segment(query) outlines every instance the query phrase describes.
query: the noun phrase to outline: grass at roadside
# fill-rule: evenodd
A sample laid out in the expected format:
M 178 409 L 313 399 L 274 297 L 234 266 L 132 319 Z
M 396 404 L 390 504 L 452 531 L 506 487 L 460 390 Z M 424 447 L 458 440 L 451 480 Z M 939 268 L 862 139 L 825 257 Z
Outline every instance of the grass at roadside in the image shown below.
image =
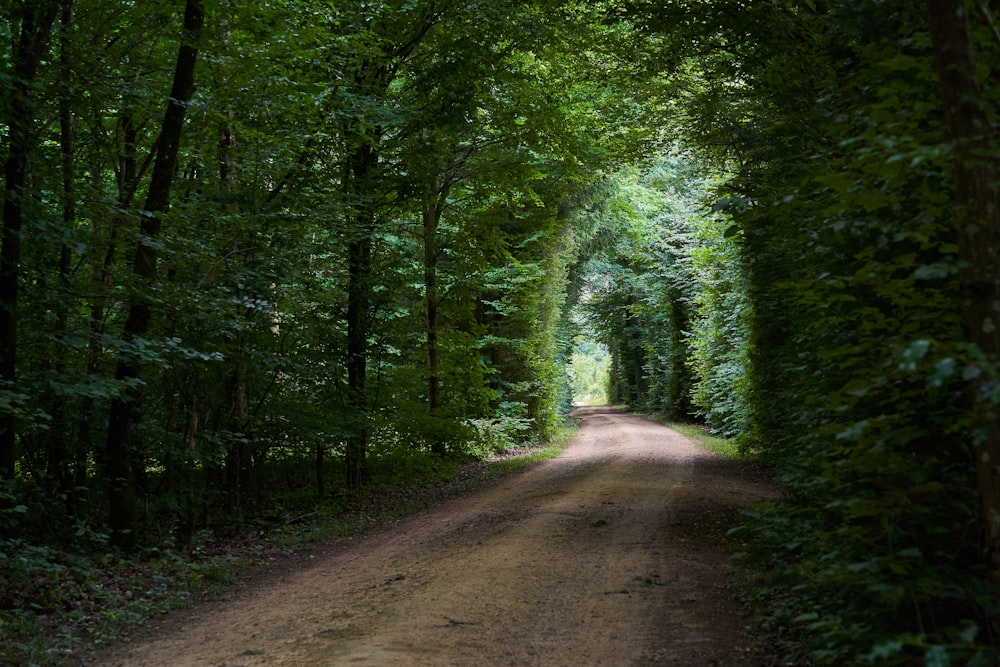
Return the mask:
M 714 453 L 723 457 L 741 459 L 747 458 L 739 452 L 736 442 L 710 434 L 705 427 L 695 424 L 669 421 L 661 415 L 653 414 L 646 414 L 645 416 L 659 423 L 663 424 L 684 435 L 694 439 Z
M 81 664 L 81 659 L 111 642 L 123 638 L 155 616 L 209 598 L 247 576 L 280 559 L 308 552 L 319 542 L 364 533 L 374 528 L 482 487 L 498 479 L 560 454 L 578 428 L 574 425 L 561 429 L 553 439 L 542 445 L 511 450 L 484 461 L 471 461 L 453 466 L 435 481 L 378 485 L 318 503 L 305 512 L 296 511 L 235 537 L 220 538 L 205 530 L 196 534 L 189 551 L 151 550 L 133 559 L 109 553 L 84 556 L 25 546 L 16 554 L 17 560 L 38 559 L 37 591 L 9 591 L 0 578 L 0 601 L 11 605 L 0 609 L 0 665 L 34 665 L 46 667 Z M 61 599 L 47 599 L 38 592 L 57 589 Z
M 605 406 L 608 402 L 606 396 L 602 395 L 588 395 L 580 397 L 574 397 L 574 404 L 578 406 Z
M 512 456 L 498 457 L 487 462 L 487 468 L 482 474 L 482 481 L 493 479 L 518 471 L 530 465 L 554 458 L 563 450 L 578 430 L 578 425 L 564 427 L 548 443 L 531 449 L 519 450 Z

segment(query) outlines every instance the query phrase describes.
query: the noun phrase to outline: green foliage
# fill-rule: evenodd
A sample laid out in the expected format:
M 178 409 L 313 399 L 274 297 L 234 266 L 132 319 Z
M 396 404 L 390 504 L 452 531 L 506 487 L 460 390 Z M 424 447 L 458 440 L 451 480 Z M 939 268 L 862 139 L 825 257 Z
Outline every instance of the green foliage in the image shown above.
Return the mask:
M 524 444 L 526 435 L 531 431 L 531 420 L 526 417 L 527 407 L 524 403 L 512 402 L 501 403 L 496 417 L 469 420 L 468 424 L 473 430 L 472 437 L 465 446 L 465 453 L 480 460 L 485 460 L 496 454 L 508 451 Z
M 580 340 L 575 346 L 571 356 L 568 371 L 574 402 L 590 405 L 604 405 L 607 401 L 607 389 L 610 376 L 610 367 L 611 359 L 606 347 L 594 343 L 588 340 Z
M 713 230 L 714 244 L 696 254 L 707 287 L 700 305 L 734 309 L 739 318 L 712 321 L 694 358 L 701 368 L 713 365 L 739 389 L 740 404 L 708 399 L 722 394 L 709 383 L 695 396 L 706 409 L 718 409 L 724 428 L 741 433 L 743 446 L 777 466 L 787 497 L 750 515 L 742 534 L 748 542 L 745 562 L 758 572 L 756 601 L 773 629 L 781 629 L 791 659 L 820 664 L 988 664 L 997 658 L 991 643 L 996 606 L 982 555 L 969 409 L 961 369 L 972 367 L 959 325 L 955 234 L 935 77 L 927 45 L 923 14 L 905 3 L 853 3 L 792 10 L 781 3 L 719 4 L 707 9 L 724 29 L 710 36 L 737 51 L 738 58 L 711 53 L 687 31 L 699 33 L 692 11 L 676 3 L 653 28 L 692 59 L 688 134 L 712 157 L 732 165 L 732 175 L 718 191 L 719 207 L 732 219 Z M 727 350 L 719 333 L 744 331 Z M 727 273 L 714 262 L 737 263 L 743 274 Z
M 727 437 L 740 436 L 748 431 L 749 415 L 747 369 L 749 364 L 747 328 L 751 305 L 747 298 L 745 276 L 740 267 L 740 250 L 735 240 L 725 235 L 732 225 L 725 216 L 705 216 L 697 230 L 698 243 L 690 251 L 691 265 L 697 287 L 694 297 L 696 315 L 691 322 L 689 335 L 691 371 L 697 380 L 691 397 L 698 415 L 715 430 Z
M 711 211 L 706 200 L 714 178 L 699 171 L 690 158 L 673 152 L 660 155 L 641 173 L 622 176 L 617 194 L 620 219 L 610 223 L 618 235 L 615 244 L 602 249 L 590 264 L 582 310 L 612 354 L 611 400 L 666 414 L 676 421 L 699 417 L 726 435 L 741 434 L 748 412 L 745 374 L 747 305 L 737 243 L 724 235 L 729 219 Z

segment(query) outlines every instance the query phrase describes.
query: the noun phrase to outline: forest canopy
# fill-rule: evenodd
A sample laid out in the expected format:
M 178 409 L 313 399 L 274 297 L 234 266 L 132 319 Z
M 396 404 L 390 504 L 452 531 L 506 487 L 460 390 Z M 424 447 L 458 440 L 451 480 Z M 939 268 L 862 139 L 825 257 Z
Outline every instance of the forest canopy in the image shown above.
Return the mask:
M 552 437 L 579 392 L 710 427 L 777 472 L 786 496 L 749 514 L 736 533 L 755 578 L 756 600 L 790 660 L 817 664 L 995 664 L 1000 614 L 1000 382 L 1000 224 L 997 72 L 1000 38 L 989 3 L 953 0 L 889 1 L 389 0 L 382 2 L 10 0 L 0 5 L 0 158 L 4 165 L 0 298 L 0 572 L 0 614 L 19 615 L 30 597 L 58 607 L 53 576 L 71 555 L 189 548 L 199 531 L 239 532 L 284 504 L 309 508 L 374 485 L 432 478 L 450 465 Z

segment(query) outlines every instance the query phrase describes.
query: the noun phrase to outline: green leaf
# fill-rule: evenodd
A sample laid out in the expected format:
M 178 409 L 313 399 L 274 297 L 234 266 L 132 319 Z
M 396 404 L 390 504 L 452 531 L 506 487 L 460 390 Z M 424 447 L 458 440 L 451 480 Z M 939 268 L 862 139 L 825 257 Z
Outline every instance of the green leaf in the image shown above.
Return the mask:
M 947 651 L 943 646 L 937 645 L 929 648 L 925 654 L 925 663 L 926 667 L 949 667 L 951 664 L 951 658 Z
M 882 659 L 889 658 L 901 652 L 903 646 L 903 642 L 898 640 L 891 640 L 877 645 L 872 649 L 868 656 L 869 661 L 873 662 L 877 659 Z
M 927 386 L 936 388 L 940 387 L 954 375 L 956 371 L 956 360 L 949 357 L 938 361 L 935 365 L 934 369 L 928 377 Z
M 946 278 L 952 275 L 958 269 L 955 265 L 948 263 L 935 263 L 920 266 L 912 273 L 914 280 L 936 280 Z
M 899 364 L 899 369 L 903 371 L 910 372 L 915 371 L 918 366 L 918 362 L 925 357 L 931 346 L 931 341 L 924 339 L 919 339 L 912 342 L 908 348 L 902 353 L 902 360 Z

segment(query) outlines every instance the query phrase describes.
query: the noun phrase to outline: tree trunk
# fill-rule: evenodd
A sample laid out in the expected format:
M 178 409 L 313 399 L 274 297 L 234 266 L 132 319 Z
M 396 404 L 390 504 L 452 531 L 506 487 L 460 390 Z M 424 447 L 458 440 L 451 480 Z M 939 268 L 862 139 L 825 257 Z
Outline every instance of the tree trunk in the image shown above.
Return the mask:
M 133 258 L 133 270 L 141 286 L 153 286 L 157 277 L 157 250 L 143 239 L 154 239 L 159 236 L 161 224 L 160 215 L 168 209 L 170 191 L 176 166 L 184 115 L 194 87 L 194 70 L 198 52 L 198 44 L 204 21 L 203 0 L 186 0 L 182 40 L 178 53 L 173 83 L 158 142 L 158 149 L 145 204 L 141 227 L 143 236 L 137 242 Z M 109 418 L 106 449 L 109 501 L 109 521 L 115 543 L 125 547 L 134 546 L 137 509 L 131 453 L 130 432 L 134 414 L 140 397 L 137 389 L 133 389 L 112 401 Z M 149 328 L 153 307 L 147 294 L 139 293 L 132 297 L 123 330 L 123 339 L 133 341 L 145 335 Z M 116 367 L 116 380 L 125 381 L 139 378 L 141 365 L 137 356 L 122 355 Z
M 623 387 L 626 383 L 622 379 L 621 357 L 620 350 L 620 342 L 617 336 L 612 338 L 609 345 L 611 358 L 610 381 L 610 392 L 609 399 L 613 404 L 617 404 L 627 402 L 627 398 L 623 391 Z
M 9 117 L 5 119 L 9 134 L 9 145 L 4 169 L 5 181 L 3 208 L 3 240 L 0 249 L 0 382 L 3 389 L 11 389 L 16 381 L 17 317 L 19 285 L 20 239 L 23 223 L 23 202 L 29 155 L 34 142 L 33 129 L 34 122 L 31 91 L 38 68 L 46 53 L 52 29 L 61 3 L 50 0 L 22 4 L 23 12 L 19 34 L 13 49 L 13 79 L 10 92 Z M 16 418 L 11 412 L 0 417 L 0 478 L 13 476 L 16 459 Z
M 119 231 L 125 223 L 124 211 L 131 210 L 138 182 L 137 155 L 136 150 L 138 139 L 132 112 L 127 106 L 120 112 L 118 123 L 122 138 L 122 152 L 118 157 L 117 182 L 118 193 L 117 204 L 118 212 L 111 216 L 107 242 L 100 262 L 92 262 L 91 276 L 95 294 L 90 299 L 88 329 L 88 346 L 86 372 L 90 378 L 98 375 L 104 350 L 101 340 L 105 331 L 107 312 L 106 299 L 110 286 L 117 249 Z M 100 459 L 93 445 L 92 430 L 95 401 L 93 397 L 87 396 L 82 399 L 78 412 L 77 459 L 75 463 L 74 486 L 81 487 L 86 486 L 87 460 L 92 453 Z M 100 191 L 105 187 L 103 166 L 96 165 L 91 168 L 93 191 Z M 90 233 L 93 238 L 100 238 L 98 216 L 92 216 Z M 101 459 L 106 468 L 108 462 Z
M 947 127 L 953 143 L 954 159 L 952 163 L 958 231 L 963 324 L 966 340 L 986 358 L 987 370 L 971 387 L 974 423 L 977 430 L 976 464 L 983 519 L 993 583 L 1000 593 L 1000 426 L 993 396 L 995 379 L 985 377 L 1000 359 L 1000 198 L 998 194 L 998 158 L 996 134 L 990 124 L 977 75 L 967 16 L 968 5 L 960 0 L 928 0 L 929 25 Z
M 437 230 L 439 222 L 440 210 L 436 203 L 425 207 L 423 213 L 424 269 L 424 278 L 426 309 L 427 380 L 427 401 L 429 413 L 433 415 L 439 406 L 439 384 L 438 307 L 437 275 L 436 268 L 438 255 L 437 240 Z
M 60 42 L 60 71 L 61 85 L 59 107 L 60 147 L 63 184 L 63 225 L 66 230 L 70 229 L 76 219 L 76 202 L 74 156 L 74 140 L 70 80 L 72 69 L 68 48 L 67 30 L 72 22 L 72 0 L 64 2 L 60 22 L 62 30 Z M 67 397 L 59 395 L 52 395 L 49 410 L 51 417 L 47 447 L 47 478 L 51 492 L 66 497 L 68 508 L 72 505 L 69 496 L 73 484 L 69 472 L 69 444 L 66 419 Z M 63 243 L 60 248 L 56 302 L 56 336 L 65 337 L 68 331 L 69 319 L 69 292 L 72 255 L 69 246 Z M 60 342 L 55 358 L 53 370 L 57 376 L 65 375 L 67 362 L 65 353 Z
M 347 438 L 345 456 L 347 487 L 353 489 L 359 488 L 369 482 L 370 474 L 367 459 L 367 450 L 369 409 L 366 388 L 368 353 L 367 341 L 369 332 L 372 306 L 371 290 L 372 274 L 371 267 L 373 244 L 371 235 L 375 227 L 374 213 L 370 200 L 371 179 L 379 158 L 374 140 L 360 138 L 352 126 L 345 129 L 345 136 L 358 139 L 359 143 L 353 150 L 346 165 L 347 192 L 355 197 L 354 228 L 349 230 L 348 261 L 347 310 L 346 316 L 347 334 L 348 401 L 350 412 L 350 432 Z
M 346 481 L 348 488 L 355 489 L 367 483 L 370 475 L 367 460 L 368 418 L 366 387 L 368 322 L 371 308 L 370 287 L 371 275 L 372 241 L 367 235 L 349 243 L 348 250 L 347 354 L 349 403 L 352 414 L 352 429 L 347 441 L 346 454 Z
M 250 421 L 247 379 L 247 365 L 245 361 L 245 341 L 240 333 L 239 337 L 226 339 L 232 350 L 227 356 L 232 360 L 232 372 L 227 383 L 229 410 L 226 429 L 239 436 L 227 449 L 224 461 L 223 482 L 230 508 L 238 518 L 242 518 L 245 498 L 251 490 L 253 478 L 251 446 L 248 435 Z M 219 134 L 217 158 L 218 172 L 223 202 L 222 209 L 224 215 L 231 216 L 240 213 L 239 195 L 240 191 L 236 132 L 233 122 L 236 114 L 228 104 L 223 110 L 223 119 L 219 126 Z M 227 51 L 231 44 L 232 0 L 220 0 L 220 39 Z M 220 61 L 218 89 L 225 90 L 229 89 L 230 58 L 223 56 Z M 241 252 L 240 241 L 234 241 L 233 253 Z M 276 313 L 272 313 L 272 332 L 276 324 Z M 245 317 L 249 320 L 257 316 L 246 312 Z
M 450 188 L 445 185 L 435 191 L 435 197 L 425 205 L 422 212 L 424 257 L 424 277 L 426 312 L 427 382 L 427 403 L 429 415 L 434 417 L 440 405 L 440 361 L 439 336 L 439 312 L 440 298 L 438 293 L 437 262 L 441 251 L 439 247 L 437 235 L 440 221 Z M 446 454 L 445 445 L 435 432 L 431 445 L 433 452 L 438 455 Z

